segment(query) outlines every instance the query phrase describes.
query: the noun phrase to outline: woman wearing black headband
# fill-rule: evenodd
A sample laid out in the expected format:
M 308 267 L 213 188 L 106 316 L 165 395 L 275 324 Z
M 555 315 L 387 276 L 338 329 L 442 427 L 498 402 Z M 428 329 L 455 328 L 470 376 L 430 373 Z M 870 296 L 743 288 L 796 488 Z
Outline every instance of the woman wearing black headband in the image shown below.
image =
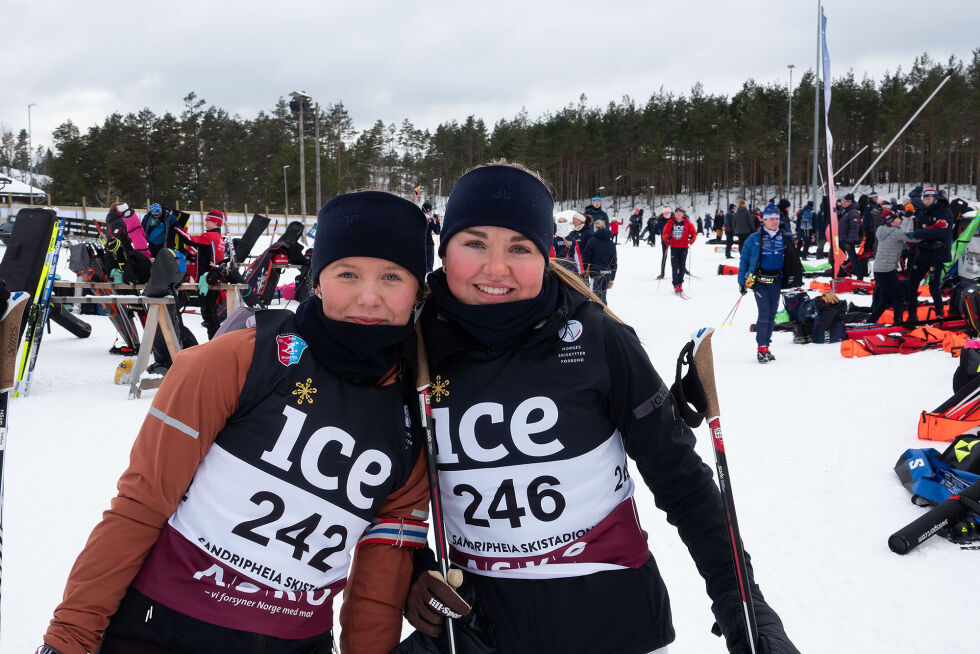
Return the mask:
M 748 651 L 722 501 L 709 469 L 694 452 L 694 433 L 676 420 L 673 399 L 632 330 L 607 311 L 577 278 L 547 261 L 553 232 L 551 192 L 535 174 L 517 166 L 496 164 L 470 170 L 455 184 L 447 205 L 440 249 L 444 266 L 427 277 L 431 292 L 420 317 L 430 368 L 442 507 L 451 561 L 466 574 L 458 595 L 437 576 L 422 574 L 414 584 L 405 614 L 417 630 L 396 652 L 437 652 L 429 637 L 441 632 L 445 612 L 473 615 L 456 621 L 458 652 L 497 651 L 509 654 L 646 653 L 664 647 L 674 639 L 667 593 L 639 521 L 633 497 L 633 473 L 637 470 L 687 545 L 703 577 L 730 651 Z M 769 653 L 796 653 L 777 616 L 753 584 L 759 630 Z M 471 647 L 489 633 L 496 650 Z
M 259 311 L 207 344 L 181 351 L 157 393 L 132 450 L 130 466 L 117 483 L 119 492 L 77 560 L 40 652 L 68 654 L 199 654 L 250 652 L 320 654 L 332 652 L 333 601 L 346 584 L 355 546 L 360 545 L 342 616 L 345 652 L 385 653 L 398 642 L 412 559 L 410 549 L 425 542 L 428 493 L 424 466 L 413 426 L 417 405 L 410 363 L 415 351 L 412 316 L 425 272 L 425 215 L 411 202 L 386 193 L 364 192 L 337 196 L 320 209 L 311 264 L 316 290 L 296 311 Z M 382 576 L 372 575 L 372 558 L 379 550 L 397 569 Z

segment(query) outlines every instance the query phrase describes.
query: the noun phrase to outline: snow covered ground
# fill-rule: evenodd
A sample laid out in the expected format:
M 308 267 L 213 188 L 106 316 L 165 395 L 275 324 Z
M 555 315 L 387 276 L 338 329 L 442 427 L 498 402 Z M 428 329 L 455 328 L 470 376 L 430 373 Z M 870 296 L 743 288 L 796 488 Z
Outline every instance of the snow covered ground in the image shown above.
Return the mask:
M 799 649 L 806 653 L 968 651 L 975 640 L 970 624 L 958 620 L 960 602 L 978 582 L 978 551 L 965 551 L 937 537 L 903 558 L 889 552 L 887 536 L 920 514 L 893 472 L 893 464 L 907 447 L 944 446 L 916 440 L 918 412 L 933 409 L 949 396 L 955 361 L 942 351 L 844 360 L 836 345 L 793 345 L 791 334 L 776 332 L 772 348 L 778 360 L 765 366 L 755 363 L 754 303 L 748 295 L 731 326 L 719 329 L 713 339 L 722 419 L 742 533 L 767 600 L 779 612 Z M 30 397 L 12 399 L 6 463 L 0 652 L 33 652 L 61 595 L 72 562 L 114 493 L 115 481 L 127 464 L 129 448 L 152 398 L 128 401 L 126 387 L 112 384 L 118 358 L 107 353 L 115 334 L 107 318 L 84 316 L 94 326 L 91 338 L 80 341 L 57 326 L 44 340 Z M 673 296 L 668 279 L 658 283 L 660 247 L 619 245 L 620 271 L 609 295 L 610 307 L 634 327 L 663 377 L 672 378 L 676 355 L 697 327 L 718 326 L 738 297 L 735 277 L 715 275 L 723 256 L 699 237 L 688 264 L 697 277 L 686 284 L 689 302 Z M 675 530 L 665 520 L 641 482 L 637 491 L 642 520 L 670 592 L 677 637 L 670 654 L 724 652 L 723 642 L 709 633 L 712 619 L 704 586 Z M 700 454 L 714 466 L 707 427 L 698 429 Z M 193 315 L 185 321 L 203 342 L 206 334 Z

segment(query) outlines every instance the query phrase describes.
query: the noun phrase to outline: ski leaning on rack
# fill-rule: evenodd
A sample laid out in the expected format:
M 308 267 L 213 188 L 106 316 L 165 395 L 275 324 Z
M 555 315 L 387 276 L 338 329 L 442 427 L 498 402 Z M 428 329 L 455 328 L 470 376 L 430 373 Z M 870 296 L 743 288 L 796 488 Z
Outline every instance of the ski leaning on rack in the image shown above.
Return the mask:
M 2 587 L 3 506 L 4 464 L 8 417 L 8 405 L 9 393 L 13 386 L 17 351 L 19 343 L 20 327 L 24 312 L 31 298 L 27 292 L 14 292 L 9 298 L 6 310 L 0 318 L 0 590 Z
M 28 395 L 39 350 L 44 331 L 50 312 L 50 303 L 60 250 L 64 234 L 65 218 L 59 218 L 53 248 L 49 252 L 46 262 L 46 275 L 42 273 L 43 285 L 40 289 L 40 294 L 35 296 L 35 301 L 31 307 L 31 317 L 26 331 L 30 338 L 25 337 L 24 349 L 15 393 L 15 397 L 22 395 Z
M 41 295 L 46 284 L 48 273 L 58 237 L 58 233 L 60 228 L 59 224 L 54 224 L 51 233 L 44 261 L 36 284 L 36 288 L 31 298 L 31 303 L 27 310 L 27 316 L 23 340 L 25 345 L 16 372 L 16 381 L 20 381 L 26 371 L 27 361 L 29 357 L 30 345 L 33 339 L 37 322 L 37 314 Z

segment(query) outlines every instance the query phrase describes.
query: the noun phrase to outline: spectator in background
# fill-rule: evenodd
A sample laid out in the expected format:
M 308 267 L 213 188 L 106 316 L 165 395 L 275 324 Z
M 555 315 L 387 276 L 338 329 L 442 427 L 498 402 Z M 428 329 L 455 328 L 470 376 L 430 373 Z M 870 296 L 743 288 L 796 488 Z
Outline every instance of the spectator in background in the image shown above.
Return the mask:
M 594 232 L 593 219 L 589 214 L 584 215 L 576 212 L 572 217 L 572 231 L 568 237 L 574 240 L 577 240 L 580 246 L 581 251 L 583 252 Z M 605 218 L 605 212 L 600 212 Z
M 740 252 L 744 249 L 744 244 L 747 239 L 755 230 L 755 220 L 749 211 L 745 199 L 739 199 L 736 204 L 736 208 L 733 220 L 733 228 L 735 237 L 737 238 Z M 730 254 L 730 251 L 726 251 L 726 255 Z
M 613 218 L 615 219 L 610 220 L 609 227 L 612 237 L 612 242 L 618 245 L 618 237 L 620 228 L 623 223 L 623 219 L 617 219 Z
M 943 316 L 943 300 L 940 288 L 943 264 L 950 261 L 953 229 L 953 218 L 948 201 L 940 197 L 936 189 L 916 187 L 910 194 L 910 202 L 918 208 L 914 223 L 915 229 L 907 234 L 908 239 L 917 241 L 911 265 L 907 272 L 906 290 L 910 321 L 917 318 L 916 312 L 919 283 L 929 274 L 929 288 L 933 299 L 936 316 Z
M 632 242 L 634 247 L 638 247 L 640 236 L 643 226 L 643 220 L 642 218 L 643 210 L 639 208 L 636 208 L 630 218 L 627 237 L 628 241 Z
M 225 242 L 221 230 L 226 217 L 222 210 L 211 210 L 205 217 L 205 233 L 192 236 L 179 228 L 174 228 L 197 252 L 195 270 L 199 288 L 199 297 L 202 319 L 207 329 L 209 339 L 214 337 L 220 325 L 218 314 L 218 308 L 223 296 L 223 291 L 210 289 L 220 283 L 219 265 L 225 260 Z
M 582 252 L 579 246 L 579 242 L 570 236 L 573 228 L 572 216 L 566 215 L 559 215 L 555 222 L 555 235 L 550 252 L 549 258 L 578 276 L 583 276 L 585 272 L 582 256 Z M 581 223 L 585 224 L 585 217 L 575 212 Z
M 683 285 L 686 269 L 686 262 L 690 246 L 695 242 L 697 235 L 694 224 L 687 218 L 682 208 L 677 206 L 672 220 L 663 229 L 663 240 L 670 249 L 672 272 L 672 282 L 675 293 L 679 294 L 683 293 Z
M 725 212 L 719 209 L 716 214 L 713 221 L 712 228 L 718 241 L 720 242 L 723 236 L 725 221 Z
M 169 209 L 158 203 L 153 203 L 142 219 L 142 228 L 147 240 L 148 248 L 151 257 L 155 257 L 158 251 L 165 246 L 171 229 L 177 224 L 177 216 Z
M 746 295 L 748 288 L 752 289 L 758 308 L 758 318 L 756 322 L 757 362 L 764 364 L 775 360 L 770 348 L 775 316 L 778 311 L 786 249 L 792 246 L 792 235 L 782 222 L 779 207 L 770 203 L 763 212 L 763 226 L 748 238 L 740 251 L 740 262 L 738 276 L 739 289 L 742 295 Z
M 426 259 L 426 271 L 429 272 L 433 271 L 435 247 L 433 235 L 439 235 L 441 230 L 440 225 L 439 216 L 433 213 L 432 205 L 427 201 L 422 204 L 422 209 L 426 217 L 426 239 L 425 243 Z
M 601 208 L 601 197 L 597 196 L 592 198 L 592 203 L 586 207 L 583 213 L 588 220 L 587 223 L 591 226 L 595 220 L 602 219 L 608 226 L 609 220 L 607 213 Z
M 905 299 L 905 292 L 898 277 L 899 262 L 907 239 L 906 232 L 901 228 L 902 214 L 885 209 L 882 213 L 883 224 L 876 229 L 876 246 L 873 268 L 875 284 L 873 295 L 869 322 L 876 323 L 887 308 L 892 308 L 894 313 L 893 323 L 897 324 L 902 322 Z
M 601 218 L 594 222 L 595 233 L 584 250 L 582 259 L 585 266 L 586 274 L 591 290 L 601 299 L 604 304 L 608 304 L 606 297 L 607 291 L 613 284 L 617 267 L 617 255 L 616 248 L 612 241 L 611 233 Z
M 858 248 L 861 237 L 861 215 L 853 195 L 849 193 L 844 196 L 842 203 L 844 210 L 843 216 L 838 219 L 839 237 L 840 248 L 845 251 L 848 260 L 851 264 L 852 270 L 857 271 Z
M 796 237 L 797 235 L 798 249 L 802 260 L 808 258 L 808 250 L 813 238 L 814 225 L 813 224 L 813 200 L 807 202 L 803 209 L 797 212 Z
M 791 203 L 786 197 L 779 200 L 778 206 L 780 214 L 780 219 L 786 231 L 792 233 L 793 229 L 790 217 Z

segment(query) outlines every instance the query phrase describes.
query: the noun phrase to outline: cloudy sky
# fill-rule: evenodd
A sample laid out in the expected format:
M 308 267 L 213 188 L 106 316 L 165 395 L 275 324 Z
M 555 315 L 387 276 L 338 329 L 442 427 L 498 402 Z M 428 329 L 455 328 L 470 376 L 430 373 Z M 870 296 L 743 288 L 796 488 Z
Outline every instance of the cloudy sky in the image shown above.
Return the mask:
M 52 129 L 69 118 L 84 131 L 112 112 L 180 112 L 188 90 L 233 114 L 251 118 L 294 90 L 304 90 L 323 104 L 343 101 L 359 127 L 409 118 L 416 126 L 432 128 L 444 121 L 478 115 L 491 126 L 499 118 L 511 118 L 524 106 L 533 118 L 576 101 L 583 92 L 595 106 L 629 95 L 641 102 L 660 87 L 680 94 L 700 80 L 708 93 L 735 93 L 745 79 L 788 82 L 787 64 L 795 64 L 794 84 L 816 58 L 816 0 L 694 0 L 512 1 L 339 1 L 167 0 L 162 2 L 78 0 L 2 0 L 0 19 L 5 26 L 0 125 L 16 131 L 26 127 L 29 102 L 34 143 L 49 143 Z M 850 70 L 879 78 L 884 71 L 910 67 L 916 55 L 925 52 L 944 62 L 951 54 L 968 61 L 980 40 L 966 37 L 980 21 L 978 0 L 824 0 L 834 75 Z M 965 27 L 964 37 L 950 38 L 957 25 Z

